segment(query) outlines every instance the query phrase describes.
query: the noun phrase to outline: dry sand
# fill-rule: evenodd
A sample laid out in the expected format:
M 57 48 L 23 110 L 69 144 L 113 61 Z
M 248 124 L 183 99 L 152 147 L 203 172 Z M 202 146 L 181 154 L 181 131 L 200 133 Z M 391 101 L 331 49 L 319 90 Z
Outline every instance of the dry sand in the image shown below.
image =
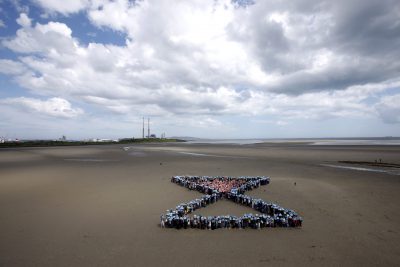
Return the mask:
M 338 160 L 370 161 L 381 158 L 386 162 L 400 163 L 400 146 L 312 146 L 296 144 L 224 145 L 178 144 L 136 145 L 126 151 L 119 145 L 105 146 L 9 149 L 0 151 L 0 266 L 237 266 L 294 266 L 394 266 L 400 264 L 400 175 L 336 168 L 320 164 L 336 165 Z M 270 175 L 271 184 L 250 192 L 250 194 L 295 210 L 304 218 L 304 226 L 300 229 L 227 230 L 186 230 L 162 229 L 158 226 L 160 214 L 182 202 L 196 198 L 200 194 L 170 183 L 170 176 L 180 174 L 215 175 Z M 254 211 L 224 200 L 196 212 L 205 215 L 236 214 Z

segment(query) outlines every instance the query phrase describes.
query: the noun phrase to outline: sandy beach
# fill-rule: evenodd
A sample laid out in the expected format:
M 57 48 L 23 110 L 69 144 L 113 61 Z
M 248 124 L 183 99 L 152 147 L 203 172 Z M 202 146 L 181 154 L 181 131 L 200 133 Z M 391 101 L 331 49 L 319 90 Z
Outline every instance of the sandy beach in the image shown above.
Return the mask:
M 305 143 L 271 143 L 242 145 L 169 143 L 129 146 L 116 145 L 75 147 L 0 149 L 0 266 L 232 266 L 394 266 L 400 263 L 400 177 L 398 169 L 370 169 L 360 166 L 347 166 L 337 161 L 373 161 L 379 159 L 392 163 L 400 164 L 400 146 L 312 146 Z M 249 194 L 294 210 L 304 218 L 303 227 L 299 229 L 228 230 L 220 229 L 215 231 L 162 229 L 159 225 L 160 215 L 169 209 L 200 196 L 199 192 L 191 191 L 170 182 L 171 175 L 192 175 L 271 176 L 271 184 L 249 192 Z M 204 215 L 241 214 L 255 211 L 221 199 L 221 201 L 195 213 Z

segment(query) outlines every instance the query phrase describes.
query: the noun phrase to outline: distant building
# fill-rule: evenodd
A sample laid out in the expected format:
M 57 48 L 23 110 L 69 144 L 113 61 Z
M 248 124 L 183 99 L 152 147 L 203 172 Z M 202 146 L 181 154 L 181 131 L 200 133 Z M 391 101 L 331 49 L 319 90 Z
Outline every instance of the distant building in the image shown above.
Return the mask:
M 112 140 L 110 139 L 100 139 L 100 142 L 112 142 Z
M 118 140 L 108 139 L 104 138 L 106 139 L 96 139 L 98 143 L 99 142 L 118 142 Z

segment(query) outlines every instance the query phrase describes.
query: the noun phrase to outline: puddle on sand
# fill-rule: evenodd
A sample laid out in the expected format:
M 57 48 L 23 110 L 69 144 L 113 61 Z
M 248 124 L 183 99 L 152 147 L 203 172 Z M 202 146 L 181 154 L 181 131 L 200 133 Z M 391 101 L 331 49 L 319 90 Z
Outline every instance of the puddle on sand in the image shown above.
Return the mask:
M 65 159 L 63 160 L 68 161 L 85 162 L 114 162 L 117 160 L 102 159 L 86 158 L 70 158 L 69 159 Z
M 400 175 L 400 171 L 399 170 L 391 169 L 382 169 L 368 168 L 362 167 L 348 166 L 329 164 L 320 164 L 321 166 L 325 166 L 335 168 L 351 170 L 363 171 L 374 172 L 385 173 L 393 175 Z
M 229 158 L 246 158 L 248 157 L 234 156 L 228 156 L 220 155 L 206 154 L 190 152 L 178 152 L 178 153 L 192 156 L 207 157 L 212 157 Z
M 130 152 L 128 155 L 136 157 L 145 157 L 148 155 L 144 152 L 138 151 L 133 151 L 135 152 Z

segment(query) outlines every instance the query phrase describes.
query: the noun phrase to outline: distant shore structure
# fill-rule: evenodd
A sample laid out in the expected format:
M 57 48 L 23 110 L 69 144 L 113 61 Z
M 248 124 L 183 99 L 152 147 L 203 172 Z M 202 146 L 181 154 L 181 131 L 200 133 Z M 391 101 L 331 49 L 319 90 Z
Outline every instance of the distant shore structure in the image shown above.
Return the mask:
M 147 134 L 145 137 L 145 117 L 142 117 L 142 139 L 149 138 L 156 138 L 156 135 L 155 134 L 151 134 L 150 125 L 150 117 L 147 117 Z
M 148 118 L 148 133 L 147 138 L 150 138 L 150 118 Z
M 143 116 L 143 121 L 142 134 L 142 139 L 144 139 L 144 118 Z

